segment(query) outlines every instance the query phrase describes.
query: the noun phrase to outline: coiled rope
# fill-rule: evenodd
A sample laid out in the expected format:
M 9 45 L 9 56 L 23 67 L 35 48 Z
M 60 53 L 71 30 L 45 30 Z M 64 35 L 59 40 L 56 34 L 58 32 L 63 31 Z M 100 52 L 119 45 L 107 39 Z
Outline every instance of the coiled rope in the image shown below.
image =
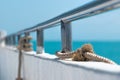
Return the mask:
M 65 53 L 57 52 L 56 55 L 57 56 L 61 59 L 72 58 L 73 61 L 94 61 L 103 62 L 111 64 L 116 64 L 116 63 L 109 59 L 98 55 L 94 53 L 94 51 L 92 45 L 88 44 L 83 45 L 81 48 L 80 48 L 73 52 L 69 52 Z

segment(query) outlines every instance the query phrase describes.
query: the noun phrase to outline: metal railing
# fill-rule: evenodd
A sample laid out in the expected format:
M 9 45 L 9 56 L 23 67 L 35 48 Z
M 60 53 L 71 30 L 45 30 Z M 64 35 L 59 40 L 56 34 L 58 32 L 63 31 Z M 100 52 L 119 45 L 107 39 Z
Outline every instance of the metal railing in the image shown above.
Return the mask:
M 30 35 L 30 32 L 37 32 L 37 51 L 38 53 L 42 53 L 44 50 L 44 43 L 43 45 L 44 37 L 43 39 L 44 35 L 43 34 L 45 29 L 47 28 L 51 28 L 57 25 L 61 25 L 61 31 L 62 47 L 62 51 L 67 52 L 67 51 L 71 51 L 72 46 L 71 41 L 72 43 L 71 36 L 71 22 L 76 20 L 85 18 L 91 16 L 98 14 L 115 9 L 120 7 L 120 0 L 95 0 L 85 5 L 72 10 L 64 13 L 47 21 L 44 22 L 36 25 L 32 27 L 25 29 L 13 34 L 7 36 L 5 39 L 7 45 L 15 45 L 17 41 L 16 38 L 17 37 L 18 37 L 18 41 L 19 40 L 22 34 L 29 35 Z

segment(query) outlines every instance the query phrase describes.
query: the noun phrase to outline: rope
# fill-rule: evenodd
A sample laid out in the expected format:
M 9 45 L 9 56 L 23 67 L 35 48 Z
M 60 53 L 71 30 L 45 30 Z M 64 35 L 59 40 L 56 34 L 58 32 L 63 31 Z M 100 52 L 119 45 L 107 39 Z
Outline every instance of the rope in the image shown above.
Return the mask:
M 31 45 L 32 46 L 30 43 L 30 40 L 33 38 L 30 36 L 26 36 L 21 38 L 20 38 L 18 47 L 17 47 L 19 51 L 19 55 L 18 58 L 19 56 L 18 65 L 18 72 L 17 79 L 15 80 L 24 80 L 21 78 L 21 74 L 22 64 L 22 50 L 27 51 L 32 51 Z
M 19 50 L 19 56 L 17 57 L 19 57 L 18 70 L 18 76 L 16 80 L 24 80 L 21 78 L 21 74 L 22 64 L 22 52 L 23 51 Z
M 94 53 L 94 51 L 92 45 L 88 44 L 83 45 L 81 48 L 80 48 L 73 52 L 67 53 L 65 53 L 57 52 L 56 55 L 57 56 L 61 59 L 72 58 L 73 61 L 94 61 L 103 62 L 111 64 L 117 64 L 111 60 L 104 57 L 98 55 Z

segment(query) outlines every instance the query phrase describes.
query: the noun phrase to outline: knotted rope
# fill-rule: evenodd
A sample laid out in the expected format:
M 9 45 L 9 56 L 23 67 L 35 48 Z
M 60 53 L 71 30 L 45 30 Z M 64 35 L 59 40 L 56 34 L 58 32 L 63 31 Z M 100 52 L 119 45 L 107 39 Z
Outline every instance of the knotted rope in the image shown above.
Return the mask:
M 72 58 L 73 61 L 94 61 L 103 62 L 111 64 L 116 64 L 116 63 L 109 59 L 98 55 L 94 53 L 94 51 L 92 45 L 88 44 L 86 44 L 84 45 L 80 48 L 73 52 L 64 53 L 58 52 L 57 51 L 56 56 L 57 56 L 61 59 Z
M 18 55 L 19 59 L 18 62 L 19 60 L 18 65 L 18 75 L 16 79 L 17 80 L 24 80 L 21 78 L 21 74 L 22 64 L 22 50 L 27 51 L 32 51 L 31 45 L 32 46 L 30 43 L 30 40 L 33 38 L 30 36 L 26 36 L 21 38 L 20 38 L 18 47 L 17 48 L 19 51 L 19 57 Z

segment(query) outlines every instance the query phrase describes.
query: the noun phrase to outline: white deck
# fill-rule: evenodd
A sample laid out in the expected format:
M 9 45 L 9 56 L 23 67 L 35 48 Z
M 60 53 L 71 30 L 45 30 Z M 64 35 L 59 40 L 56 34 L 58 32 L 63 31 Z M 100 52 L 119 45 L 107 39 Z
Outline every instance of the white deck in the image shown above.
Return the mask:
M 22 75 L 24 80 L 119 80 L 120 78 L 120 66 L 118 65 L 113 65 L 100 62 L 80 62 L 70 61 L 58 60 L 56 56 L 47 54 L 35 54 L 35 52 L 29 52 L 25 53 L 24 51 L 23 58 Z M 12 48 L 11 49 L 5 48 L 1 48 L 0 46 L 0 80 L 15 80 L 16 76 L 17 76 L 18 60 L 18 52 Z

